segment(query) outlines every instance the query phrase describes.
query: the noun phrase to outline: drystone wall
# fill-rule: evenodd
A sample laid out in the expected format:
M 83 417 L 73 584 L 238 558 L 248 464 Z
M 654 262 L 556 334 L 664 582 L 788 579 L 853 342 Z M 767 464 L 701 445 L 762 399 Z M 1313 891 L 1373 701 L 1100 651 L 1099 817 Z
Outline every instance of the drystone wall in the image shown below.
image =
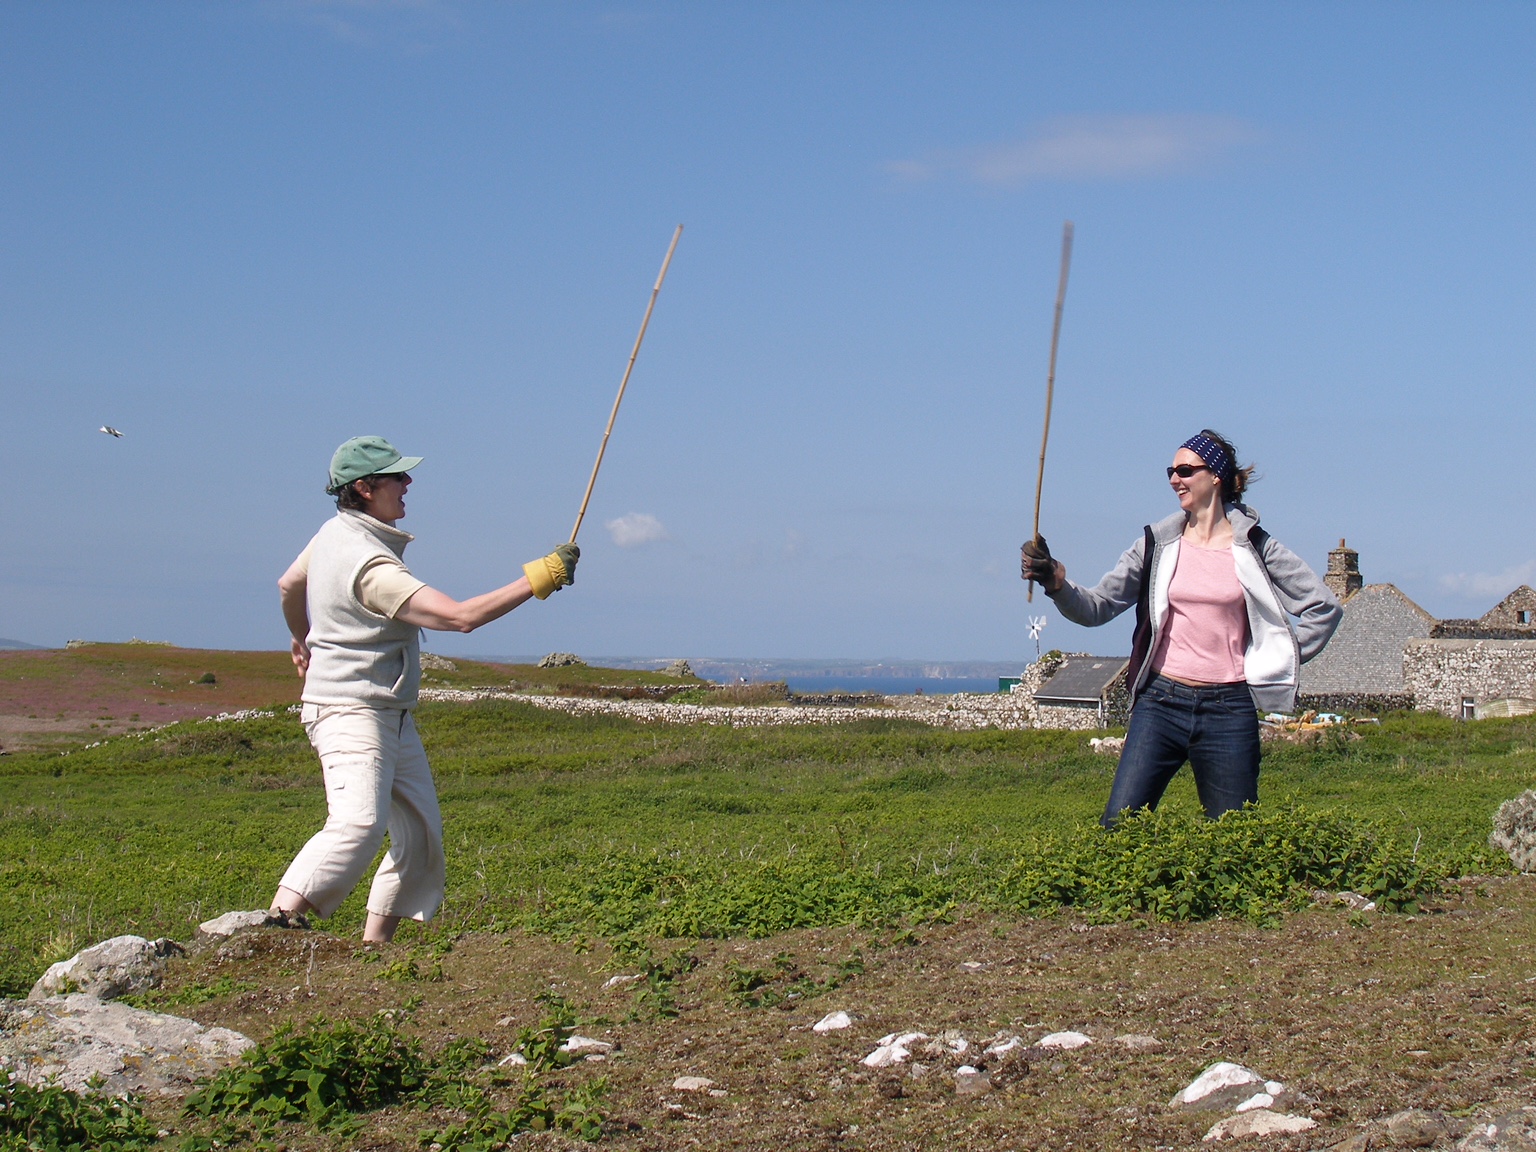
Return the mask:
M 1304 693 L 1298 696 L 1296 708 L 1298 713 L 1310 710 L 1350 714 L 1379 714 L 1384 712 L 1409 710 L 1414 707 L 1414 698 L 1408 693 Z
M 1500 698 L 1536 696 L 1536 640 L 1479 639 L 1424 639 L 1407 642 L 1403 658 L 1404 682 L 1419 711 L 1437 711 L 1450 716 L 1460 716 L 1466 699 L 1477 705 Z

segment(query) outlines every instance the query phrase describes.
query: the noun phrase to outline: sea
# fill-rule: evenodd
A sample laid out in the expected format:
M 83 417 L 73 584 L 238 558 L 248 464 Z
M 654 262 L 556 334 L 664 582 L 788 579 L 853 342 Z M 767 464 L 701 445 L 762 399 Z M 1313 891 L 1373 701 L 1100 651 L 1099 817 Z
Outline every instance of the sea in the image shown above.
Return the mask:
M 687 657 L 691 670 L 699 677 L 721 683 L 785 681 L 792 692 L 808 694 L 833 692 L 936 695 L 962 693 L 996 693 L 1002 678 L 1017 678 L 1034 656 L 1013 661 L 819 660 Z M 662 670 L 676 658 L 583 656 L 590 665 L 625 669 Z M 537 663 L 539 656 L 479 655 L 467 658 L 510 663 Z

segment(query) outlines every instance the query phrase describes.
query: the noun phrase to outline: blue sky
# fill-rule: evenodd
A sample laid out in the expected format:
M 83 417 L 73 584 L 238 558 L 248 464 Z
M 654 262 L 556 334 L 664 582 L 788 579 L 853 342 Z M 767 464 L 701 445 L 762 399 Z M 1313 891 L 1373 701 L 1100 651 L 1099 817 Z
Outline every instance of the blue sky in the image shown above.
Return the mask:
M 0 420 L 9 490 L 0 514 L 0 635 L 41 643 L 137 636 L 210 647 L 283 647 L 274 580 L 329 512 L 323 467 L 342 438 L 375 432 L 426 458 L 410 497 L 413 570 L 459 597 L 503 583 L 568 534 L 622 368 L 673 226 L 687 224 L 584 525 L 578 585 L 472 635 L 434 638 L 439 652 L 1011 659 L 1031 652 L 1026 617 L 1047 613 L 1046 643 L 1113 653 L 1127 646 L 1128 620 L 1090 634 L 1023 597 L 1016 547 L 1028 533 L 1061 221 L 1077 223 L 1042 526 L 1074 577 L 1096 579 L 1149 521 L 1174 510 L 1161 471 L 1179 442 L 1205 424 L 1224 430 L 1264 475 L 1250 495 L 1269 529 L 1320 568 L 1340 535 L 1358 548 L 1367 580 L 1394 582 L 1436 615 L 1478 614 L 1536 570 L 1528 465 L 1535 361 L 1536 9 L 1502 4 L 739 4 L 273 0 L 218 4 L 14 3 L 0 6 Z

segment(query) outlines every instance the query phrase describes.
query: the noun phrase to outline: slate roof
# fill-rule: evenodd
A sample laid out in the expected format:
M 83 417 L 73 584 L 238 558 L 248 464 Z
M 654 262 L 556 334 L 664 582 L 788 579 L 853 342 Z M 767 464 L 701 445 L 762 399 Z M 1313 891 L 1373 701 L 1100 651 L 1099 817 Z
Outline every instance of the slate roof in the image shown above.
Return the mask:
M 1403 651 L 1408 640 L 1428 638 L 1437 621 L 1391 583 L 1366 585 L 1343 604 L 1343 620 L 1323 652 L 1302 667 L 1300 689 L 1303 694 L 1403 694 Z
M 1128 658 L 1103 658 L 1088 657 L 1071 659 L 1034 693 L 1034 699 L 1040 703 L 1097 704 L 1102 700 L 1107 689 L 1128 665 Z

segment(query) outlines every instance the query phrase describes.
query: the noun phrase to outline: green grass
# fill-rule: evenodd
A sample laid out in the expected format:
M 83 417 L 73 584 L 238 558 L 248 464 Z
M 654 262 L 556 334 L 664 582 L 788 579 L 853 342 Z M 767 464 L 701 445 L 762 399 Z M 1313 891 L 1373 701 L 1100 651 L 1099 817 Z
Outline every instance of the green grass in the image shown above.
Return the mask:
M 1046 911 L 1036 872 L 1069 861 L 1073 891 L 1089 894 L 1112 856 L 1163 885 L 1173 915 L 1182 896 L 1158 854 L 1170 845 L 1230 860 L 1251 831 L 1201 831 L 1187 772 L 1176 781 L 1149 843 L 1120 848 L 1088 831 L 1107 795 L 1114 760 L 1088 752 L 1085 733 L 954 733 L 900 720 L 764 729 L 643 725 L 612 717 L 574 717 L 517 703 L 488 702 L 469 706 L 424 705 L 418 716 L 443 797 L 449 859 L 449 896 L 439 923 L 448 928 L 530 925 L 566 934 L 763 933 L 803 924 L 884 922 L 940 913 L 955 901 Z M 0 992 L 20 993 L 65 950 L 123 932 L 186 938 L 195 922 L 230 909 L 264 907 L 286 863 L 324 818 L 318 767 L 296 718 L 280 711 L 276 718 L 227 724 L 187 722 L 152 735 L 116 737 L 96 748 L 6 757 L 0 768 Z M 1268 748 L 1262 782 L 1266 819 L 1298 805 L 1305 853 L 1333 852 L 1370 822 L 1365 858 L 1466 873 L 1508 870 L 1507 861 L 1486 846 L 1492 810 L 1536 780 L 1536 723 L 1526 719 L 1469 723 L 1410 716 L 1391 719 L 1359 741 Z M 329 925 L 348 932 L 362 919 L 361 888 Z M 1229 883 L 1283 885 L 1295 879 L 1277 874 Z M 1246 914 L 1240 893 L 1221 913 Z M 1328 811 L 1347 819 L 1348 827 L 1325 826 Z

